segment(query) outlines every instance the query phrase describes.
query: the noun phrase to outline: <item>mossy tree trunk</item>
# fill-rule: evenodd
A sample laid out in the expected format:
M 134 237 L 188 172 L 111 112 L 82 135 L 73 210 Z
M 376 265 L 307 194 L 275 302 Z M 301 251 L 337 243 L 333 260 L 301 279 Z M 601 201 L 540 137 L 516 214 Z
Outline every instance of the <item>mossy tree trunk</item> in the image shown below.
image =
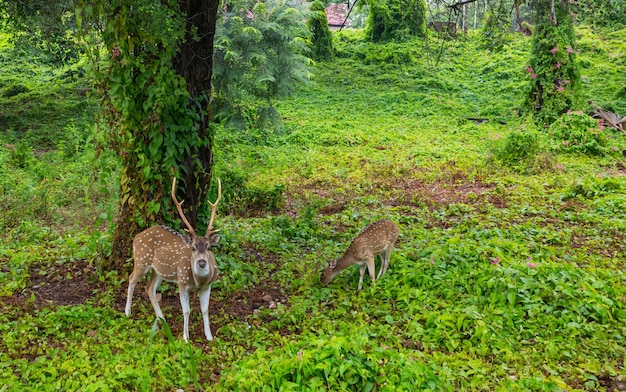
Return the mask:
M 311 16 L 308 22 L 308 27 L 312 34 L 311 43 L 311 54 L 313 59 L 318 61 L 331 60 L 334 56 L 334 52 L 332 44 L 332 36 L 328 26 L 325 3 L 320 0 L 316 0 L 310 5 Z
M 173 177 L 178 177 L 178 197 L 184 200 L 185 214 L 191 224 L 202 233 L 202 222 L 198 219 L 206 205 L 213 161 L 212 148 L 211 118 L 209 108 L 215 30 L 219 0 L 77 0 L 77 22 L 83 29 L 82 37 L 91 56 L 96 84 L 102 98 L 102 117 L 109 146 L 117 152 L 122 163 L 120 183 L 120 207 L 114 235 L 112 255 L 103 269 L 118 270 L 123 268 L 131 254 L 132 239 L 137 232 L 155 223 L 167 223 L 175 227 L 179 220 L 169 196 Z
M 529 92 L 524 105 L 527 112 L 533 114 L 537 123 L 549 125 L 569 110 L 580 109 L 579 93 L 580 77 L 576 62 L 576 49 L 574 27 L 574 15 L 569 1 L 557 0 L 542 0 L 535 2 L 535 31 L 533 36 L 530 60 L 526 70 L 530 85 Z

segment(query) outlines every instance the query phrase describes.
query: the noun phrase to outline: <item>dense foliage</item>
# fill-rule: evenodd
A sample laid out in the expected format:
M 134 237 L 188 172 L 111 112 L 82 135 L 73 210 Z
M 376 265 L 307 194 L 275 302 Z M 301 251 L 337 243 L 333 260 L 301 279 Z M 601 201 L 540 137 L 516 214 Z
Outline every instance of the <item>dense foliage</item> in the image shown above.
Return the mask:
M 12 31 L 10 38 L 14 43 L 16 49 L 22 51 L 32 51 L 37 53 L 41 59 L 51 63 L 60 64 L 75 60 L 79 52 L 74 39 L 75 23 L 74 19 L 73 4 L 72 0 L 59 0 L 55 1 L 39 0 L 20 1 L 8 0 L 0 0 L 0 23 L 5 31 Z
M 528 112 L 534 113 L 536 119 L 539 123 L 550 124 L 557 120 L 560 116 L 568 111 L 578 110 L 582 108 L 580 97 L 580 74 L 576 60 L 577 49 L 574 31 L 574 17 L 572 6 L 567 2 L 553 2 L 554 10 L 549 2 L 540 2 L 536 3 L 535 23 L 533 42 L 529 64 L 526 69 L 527 75 L 530 80 L 530 91 L 525 105 Z
M 369 11 L 367 23 L 367 34 L 372 41 L 376 42 L 394 40 L 403 40 L 417 36 L 424 37 L 426 34 L 426 11 L 427 9 L 425 0 L 367 0 Z
M 299 83 L 307 80 L 310 72 L 306 41 L 309 35 L 302 12 L 287 4 L 280 2 L 259 2 L 252 0 L 230 1 L 228 11 L 221 15 L 216 37 L 213 76 L 213 92 L 211 105 L 215 116 L 215 120 L 235 129 L 252 128 L 262 129 L 276 117 L 272 104 L 273 100 L 289 95 Z
M 91 121 L 95 97 L 78 94 L 84 85 L 70 76 L 80 64 L 54 69 L 32 57 L 11 58 L 6 40 L 1 40 L 2 82 L 2 126 L 0 133 L 0 209 L 0 263 L 0 390 L 288 390 L 601 391 L 620 387 L 626 379 L 626 279 L 624 275 L 626 215 L 625 136 L 580 112 L 565 113 L 547 129 L 516 113 L 526 91 L 530 37 L 515 36 L 497 52 L 484 49 L 477 34 L 449 43 L 436 74 L 423 54 L 421 42 L 374 44 L 360 31 L 338 35 L 335 61 L 316 64 L 311 84 L 295 86 L 294 96 L 274 103 L 284 122 L 276 127 L 235 132 L 215 129 L 215 173 L 230 184 L 238 182 L 241 203 L 275 202 L 280 189 L 287 197 L 269 213 L 220 212 L 217 218 L 223 240 L 215 251 L 221 274 L 212 291 L 210 317 L 216 341 L 204 342 L 198 301 L 192 302 L 191 345 L 181 341 L 182 316 L 173 284 L 162 288 L 162 306 L 172 331 L 151 329 L 155 314 L 146 298 L 135 298 L 133 318 L 123 316 L 127 274 L 121 271 L 98 272 L 97 259 L 111 247 L 111 224 L 118 198 L 116 157 L 106 150 L 98 153 L 90 140 L 104 138 Z M 626 29 L 600 34 L 586 27 L 578 28 L 582 96 L 625 114 Z M 402 232 L 387 275 L 357 294 L 358 269 L 347 269 L 328 286 L 319 284 L 318 268 L 344 251 L 352 237 L 366 224 L 380 218 L 394 219 Z
M 584 20 L 593 25 L 596 26 L 612 27 L 618 29 L 626 27 L 626 2 L 619 0 L 581 0 L 577 2 L 580 15 Z
M 319 0 L 317 0 L 312 3 L 310 8 L 311 14 L 307 23 L 312 35 L 311 40 L 311 57 L 315 60 L 319 61 L 326 60 L 332 60 L 334 52 L 333 54 L 332 36 L 328 26 L 325 3 Z

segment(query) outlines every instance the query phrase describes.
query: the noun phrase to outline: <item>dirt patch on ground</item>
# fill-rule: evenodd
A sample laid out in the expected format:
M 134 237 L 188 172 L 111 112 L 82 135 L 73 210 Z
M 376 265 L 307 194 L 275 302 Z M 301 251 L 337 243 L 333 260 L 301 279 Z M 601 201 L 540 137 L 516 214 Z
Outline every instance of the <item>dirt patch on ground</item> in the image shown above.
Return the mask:
M 424 206 L 431 209 L 437 209 L 452 204 L 481 204 L 488 203 L 498 208 L 508 208 L 507 195 L 496 192 L 496 185 L 478 180 L 471 180 L 466 178 L 462 172 L 454 172 L 445 178 L 432 181 L 427 181 L 410 177 L 402 178 L 376 184 L 375 187 L 388 196 L 381 199 L 382 204 L 390 206 Z M 320 184 L 310 184 L 297 190 L 287 197 L 286 209 L 285 214 L 296 218 L 305 193 L 330 202 L 319 209 L 319 214 L 324 215 L 338 214 L 349 206 L 349 202 L 356 195 L 345 193 L 341 194 L 317 188 Z
M 396 192 L 396 197 L 386 201 L 390 205 L 417 205 L 422 204 L 432 208 L 437 208 L 445 205 L 465 203 L 466 204 L 471 204 L 479 202 L 488 202 L 499 208 L 506 208 L 508 205 L 504 196 L 494 194 L 495 185 L 478 181 L 469 182 L 463 181 L 435 182 L 425 182 L 413 179 L 408 179 L 404 180 L 400 180 L 391 186 L 393 190 L 402 190 L 402 192 Z
M 48 307 L 79 305 L 87 303 L 108 290 L 108 284 L 97 279 L 98 273 L 94 267 L 83 261 L 79 260 L 74 262 L 49 266 L 34 265 L 29 269 L 30 283 L 28 287 L 10 297 L 0 298 L 0 306 L 18 307 L 29 313 Z M 275 308 L 280 304 L 289 307 L 288 294 L 278 283 L 270 279 L 266 279 L 249 290 L 241 290 L 224 299 L 211 298 L 209 311 L 210 315 L 223 313 L 232 318 L 243 320 L 262 307 Z M 164 314 L 178 318 L 182 313 L 177 290 L 172 287 L 160 295 L 160 303 Z M 196 294 L 190 297 L 191 312 L 190 331 L 192 338 L 203 336 L 199 299 Z M 145 288 L 148 279 L 144 279 L 135 290 L 133 301 L 133 307 L 135 314 L 138 301 L 143 301 L 145 306 L 152 310 Z M 116 290 L 114 308 L 123 314 L 126 301 L 126 284 Z M 173 322 L 170 326 L 175 336 L 182 335 L 183 323 Z M 216 331 L 220 326 L 212 323 L 212 330 Z M 277 262 L 275 259 L 268 262 Z
M 15 293 L 12 297 L 0 298 L 0 302 L 27 310 L 40 309 L 47 307 L 84 304 L 93 297 L 95 293 L 104 291 L 106 285 L 101 282 L 92 281 L 96 273 L 95 268 L 82 260 L 70 263 L 57 264 L 50 266 L 34 265 L 29 268 L 30 284 L 23 292 Z

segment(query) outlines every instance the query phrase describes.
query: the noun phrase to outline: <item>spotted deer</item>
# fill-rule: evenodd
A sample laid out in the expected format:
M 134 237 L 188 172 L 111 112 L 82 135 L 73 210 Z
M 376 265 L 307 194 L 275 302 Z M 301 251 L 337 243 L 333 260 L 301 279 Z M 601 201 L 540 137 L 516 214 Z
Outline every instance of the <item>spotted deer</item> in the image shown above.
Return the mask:
M 218 278 L 218 268 L 211 247 L 217 244 L 220 238 L 213 229 L 213 225 L 217 206 L 221 198 L 221 183 L 218 178 L 218 197 L 214 204 L 209 201 L 212 209 L 210 220 L 205 237 L 198 236 L 184 215 L 181 205 L 176 198 L 175 191 L 176 178 L 173 179 L 171 195 L 180 216 L 188 231 L 190 236 L 185 236 L 166 226 L 154 226 L 136 235 L 133 242 L 134 269 L 129 278 L 126 307 L 125 312 L 128 317 L 131 313 L 132 296 L 136 285 L 148 271 L 153 270 L 146 289 L 157 317 L 164 319 L 155 291 L 163 280 L 177 283 L 184 317 L 184 340 L 189 341 L 189 334 L 188 330 L 190 309 L 189 302 L 189 294 L 191 290 L 198 290 L 206 339 L 213 340 L 208 317 L 208 309 L 212 283 Z
M 379 220 L 367 226 L 355 237 L 342 257 L 330 263 L 330 265 L 322 271 L 321 280 L 324 284 L 330 283 L 337 274 L 343 270 L 355 264 L 359 265 L 360 271 L 360 276 L 358 286 L 358 290 L 362 290 L 362 285 L 365 269 L 367 268 L 373 285 L 375 282 L 375 256 L 380 255 L 382 259 L 382 263 L 376 280 L 385 274 L 389 265 L 390 256 L 399 234 L 399 230 L 396 224 L 389 220 Z

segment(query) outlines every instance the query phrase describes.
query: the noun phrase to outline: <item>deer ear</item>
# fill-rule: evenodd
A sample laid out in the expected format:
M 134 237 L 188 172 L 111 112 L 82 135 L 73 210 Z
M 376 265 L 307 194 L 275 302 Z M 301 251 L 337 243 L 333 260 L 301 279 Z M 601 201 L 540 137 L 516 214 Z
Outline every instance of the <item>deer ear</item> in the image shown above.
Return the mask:
M 209 240 L 212 246 L 216 246 L 219 241 L 221 237 L 217 234 L 212 234 L 214 235 L 211 235 Z
M 190 236 L 185 235 L 181 235 L 182 240 L 185 245 L 190 246 L 191 246 L 192 242 L 192 240 Z

